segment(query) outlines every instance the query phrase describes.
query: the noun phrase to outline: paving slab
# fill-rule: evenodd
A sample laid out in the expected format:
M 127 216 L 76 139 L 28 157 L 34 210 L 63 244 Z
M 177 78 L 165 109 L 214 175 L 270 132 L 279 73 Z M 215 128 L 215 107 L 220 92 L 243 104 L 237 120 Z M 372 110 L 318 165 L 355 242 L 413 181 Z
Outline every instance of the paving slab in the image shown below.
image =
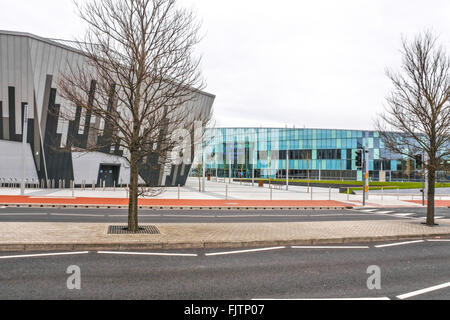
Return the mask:
M 190 224 L 152 224 L 159 229 L 160 234 L 150 235 L 134 234 L 115 235 L 107 234 L 109 224 L 99 223 L 86 224 L 76 223 L 26 223 L 10 222 L 0 223 L 0 251 L 98 250 L 145 249 L 219 248 L 233 248 L 290 245 L 333 244 L 417 239 L 441 237 L 450 237 L 450 220 L 439 220 L 439 226 L 429 227 L 415 221 L 384 220 L 380 221 L 350 221 L 316 222 L 262 223 L 252 223 L 244 224 L 240 223 Z

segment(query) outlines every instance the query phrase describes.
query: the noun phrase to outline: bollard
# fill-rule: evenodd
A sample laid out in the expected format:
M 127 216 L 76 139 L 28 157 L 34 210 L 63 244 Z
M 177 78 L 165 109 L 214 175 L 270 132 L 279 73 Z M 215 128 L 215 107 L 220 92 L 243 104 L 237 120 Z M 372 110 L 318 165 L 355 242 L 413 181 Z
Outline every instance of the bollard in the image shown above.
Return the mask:
M 349 199 L 349 187 L 347 187 L 347 202 Z
M 180 184 L 178 184 L 178 200 L 180 200 Z
M 381 191 L 381 199 L 383 202 L 384 196 L 383 198 L 384 194 L 384 189 L 382 186 Z
M 313 188 L 311 185 L 310 189 L 311 193 L 311 200 L 313 200 Z
M 399 200 L 400 196 L 399 191 L 399 187 L 397 190 L 397 200 Z
M 129 197 L 128 185 L 125 186 L 126 194 L 126 198 L 130 198 Z
M 272 201 L 273 198 L 272 193 L 272 187 L 273 186 L 269 185 L 270 193 L 270 200 Z
M 331 187 L 329 187 L 329 200 L 331 200 Z
M 228 184 L 226 184 L 226 195 L 225 199 L 228 200 Z

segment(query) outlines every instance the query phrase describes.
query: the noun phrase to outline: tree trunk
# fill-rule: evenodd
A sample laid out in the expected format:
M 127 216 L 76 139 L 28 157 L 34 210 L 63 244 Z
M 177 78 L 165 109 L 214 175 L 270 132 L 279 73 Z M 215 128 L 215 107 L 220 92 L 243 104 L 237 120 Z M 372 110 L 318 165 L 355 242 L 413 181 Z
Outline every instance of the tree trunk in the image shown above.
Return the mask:
M 128 216 L 128 231 L 132 232 L 136 232 L 139 230 L 138 223 L 138 165 L 137 156 L 136 152 L 131 152 L 130 171 L 130 184 Z
M 428 200 L 427 205 L 427 215 L 426 224 L 430 226 L 434 226 L 435 225 L 434 221 L 435 209 L 434 210 L 435 204 L 435 175 L 436 173 L 434 167 L 433 169 L 429 169 L 428 174 L 428 189 L 427 196 Z

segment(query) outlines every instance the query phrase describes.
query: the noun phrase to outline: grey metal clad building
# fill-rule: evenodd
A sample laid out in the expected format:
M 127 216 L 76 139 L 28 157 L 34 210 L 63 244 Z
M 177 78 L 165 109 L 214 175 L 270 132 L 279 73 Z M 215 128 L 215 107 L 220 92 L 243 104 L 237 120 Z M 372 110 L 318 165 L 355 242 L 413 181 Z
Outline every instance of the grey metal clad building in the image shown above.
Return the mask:
M 19 181 L 22 176 L 21 162 L 22 152 L 22 131 L 24 112 L 24 106 L 28 105 L 27 151 L 25 155 L 26 171 L 26 179 L 48 183 L 53 180 L 55 185 L 63 182 L 67 187 L 72 180 L 77 184 L 99 184 L 101 178 L 107 185 L 118 184 L 125 184 L 129 182 L 129 167 L 127 161 L 122 156 L 125 151 L 116 146 L 108 146 L 101 152 L 79 152 L 74 150 L 86 149 L 88 141 L 107 141 L 108 130 L 89 130 L 93 116 L 83 113 L 80 107 L 73 107 L 58 95 L 57 82 L 59 75 L 67 71 L 70 65 L 79 65 L 85 62 L 82 54 L 74 48 L 62 41 L 51 40 L 26 33 L 6 31 L 0 31 L 0 179 L 8 181 Z M 190 164 L 174 165 L 168 170 L 162 168 L 140 172 L 140 181 L 149 185 L 184 185 L 190 169 Z M 202 114 L 209 114 L 216 96 L 200 91 L 192 107 Z M 72 119 L 63 118 L 58 115 L 61 108 L 74 108 Z M 67 150 L 66 146 L 73 146 L 77 149 Z M 105 128 L 109 124 L 97 124 Z M 147 161 L 154 161 L 153 157 L 148 157 Z

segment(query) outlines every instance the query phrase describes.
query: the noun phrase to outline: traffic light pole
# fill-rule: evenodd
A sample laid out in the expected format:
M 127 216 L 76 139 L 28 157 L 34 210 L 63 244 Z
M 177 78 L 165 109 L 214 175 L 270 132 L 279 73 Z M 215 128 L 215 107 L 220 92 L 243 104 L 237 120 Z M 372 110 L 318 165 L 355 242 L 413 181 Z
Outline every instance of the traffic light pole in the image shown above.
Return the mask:
M 368 200 L 369 198 L 369 193 L 368 195 L 369 189 L 369 151 L 366 147 L 364 150 L 364 155 L 365 173 L 365 187 L 364 185 L 365 191 L 365 200 Z
M 363 148 L 361 154 L 362 160 L 361 158 L 362 163 L 363 175 L 363 206 L 367 205 L 366 204 L 366 196 L 367 188 L 366 190 L 367 182 L 367 178 L 366 169 L 367 171 L 366 155 L 365 148 Z

